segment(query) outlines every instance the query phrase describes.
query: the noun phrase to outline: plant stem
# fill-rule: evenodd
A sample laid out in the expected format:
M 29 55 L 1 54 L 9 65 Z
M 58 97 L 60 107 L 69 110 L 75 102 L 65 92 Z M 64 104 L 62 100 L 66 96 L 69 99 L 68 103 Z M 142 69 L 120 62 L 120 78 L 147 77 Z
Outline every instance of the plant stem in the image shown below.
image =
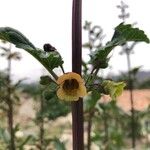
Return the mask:
M 7 99 L 8 109 L 7 113 L 8 121 L 8 127 L 10 135 L 10 139 L 11 137 L 10 142 L 9 148 L 10 150 L 14 150 L 16 149 L 15 147 L 15 143 L 14 138 L 15 138 L 14 134 L 13 123 L 13 103 L 11 97 L 11 86 L 10 88 L 11 84 L 10 86 L 11 82 L 10 80 L 11 72 L 11 59 L 12 58 L 8 59 L 8 69 L 7 80 L 8 86 L 7 90 L 8 94 Z M 11 46 L 10 44 L 9 53 L 10 55 L 11 53 Z
M 63 73 L 64 75 L 65 73 L 63 66 L 62 64 L 61 66 L 60 66 Z
M 82 33 L 81 20 L 82 4 L 82 0 L 73 0 L 72 17 L 72 71 L 77 73 L 81 75 L 82 55 Z M 83 100 L 80 98 L 78 101 L 74 102 L 72 102 L 72 122 L 73 140 L 73 150 L 82 150 L 84 149 L 83 136 Z
M 92 120 L 94 115 L 94 111 L 90 111 L 89 114 L 88 124 L 87 131 L 87 150 L 91 150 L 91 134 L 92 124 Z
M 104 118 L 104 125 L 105 137 L 104 141 L 105 143 L 108 142 L 108 136 L 109 138 L 108 134 L 109 136 L 108 131 L 108 127 L 107 118 L 108 118 L 105 108 L 103 108 Z
M 58 76 L 56 75 L 54 71 L 51 70 L 49 71 L 50 73 L 54 78 L 56 81 L 58 78 Z
M 44 150 L 44 147 L 43 149 L 44 146 L 43 147 L 44 144 L 44 123 L 43 116 L 41 116 L 40 121 L 40 150 Z M 44 105 L 44 100 L 42 96 L 41 95 L 40 106 L 40 112 L 43 113 Z
M 94 67 L 91 71 L 90 75 L 87 79 L 85 83 L 86 86 L 88 82 L 92 77 L 93 79 L 93 74 L 95 70 L 95 69 Z
M 127 43 L 126 45 L 125 43 L 124 48 L 126 52 L 127 59 L 128 71 L 128 79 L 129 87 L 130 95 L 131 109 L 131 122 L 132 136 L 132 148 L 135 148 L 136 144 L 135 129 L 135 113 L 134 108 L 133 93 L 133 80 L 132 79 L 130 69 L 131 71 L 131 63 L 130 56 L 130 52 L 128 52 L 127 47 Z
M 123 50 L 126 54 L 127 58 L 128 74 L 128 78 L 129 82 L 128 80 L 130 94 L 131 110 L 131 121 L 132 137 L 132 148 L 135 148 L 136 144 L 135 130 L 134 125 L 135 127 L 135 113 L 134 108 L 133 93 L 133 81 L 132 79 L 130 69 L 131 71 L 131 65 L 130 54 L 136 43 L 133 43 L 130 48 L 128 47 L 127 42 L 125 45 L 124 43 Z M 126 8 L 129 8 L 125 6 L 129 6 L 127 5 L 123 2 L 122 1 L 120 7 L 117 8 L 121 8 L 121 16 L 122 16 L 121 18 L 124 23 L 129 16 L 128 12 L 127 14 L 126 12 Z

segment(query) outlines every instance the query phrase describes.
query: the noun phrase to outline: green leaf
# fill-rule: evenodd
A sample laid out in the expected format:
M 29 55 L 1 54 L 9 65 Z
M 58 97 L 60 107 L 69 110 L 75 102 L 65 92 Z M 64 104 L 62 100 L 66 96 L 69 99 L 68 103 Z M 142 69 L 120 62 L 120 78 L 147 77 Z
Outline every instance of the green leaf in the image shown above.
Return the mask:
M 20 46 L 20 44 L 27 45 L 34 49 L 36 49 L 34 45 L 20 32 L 17 30 L 10 27 L 1 27 L 0 30 L 0 39 L 7 41 L 14 44 L 17 48 L 18 43 Z
M 108 56 L 109 54 L 116 45 L 117 47 L 118 42 L 117 44 L 116 41 L 111 41 L 107 43 L 106 46 L 102 47 L 101 48 L 96 50 L 90 54 L 91 59 L 89 63 L 94 64 L 92 65 L 96 68 L 103 68 L 103 69 L 108 67 L 108 63 L 110 58 Z
M 137 66 L 139 67 L 136 67 L 131 70 L 130 69 L 130 74 L 136 76 L 134 75 L 138 75 L 137 74 L 140 70 L 142 66 Z
M 14 44 L 17 48 L 20 48 L 25 50 L 29 53 L 41 63 L 52 75 L 52 70 L 57 67 L 61 66 L 63 63 L 62 57 L 60 55 L 57 51 L 52 52 L 48 53 L 47 53 L 40 49 L 35 47 L 23 34 L 15 29 L 8 27 L 1 27 L 0 30 L 0 39 L 7 41 Z
M 49 85 L 52 81 L 51 77 L 47 76 L 41 76 L 40 79 L 40 84 L 43 85 Z
M 66 150 L 65 145 L 65 143 L 60 141 L 58 138 L 56 138 L 53 140 L 54 144 L 56 150 Z
M 62 101 L 59 100 L 57 96 L 55 91 L 51 91 L 49 87 L 48 89 L 44 91 L 43 96 L 44 104 L 43 108 L 44 107 L 42 112 L 38 112 L 37 117 L 37 119 L 41 117 L 42 115 L 42 117 L 46 117 L 50 120 L 54 120 L 61 116 L 65 116 L 70 112 L 70 108 L 68 104 L 69 103 L 66 103 Z
M 98 91 L 94 90 L 89 94 L 89 95 L 85 97 L 84 102 L 84 107 L 85 105 L 84 109 L 85 111 L 89 111 L 93 109 L 96 105 L 98 101 L 99 100 L 101 95 L 100 94 Z
M 122 44 L 123 44 L 130 41 L 140 42 L 144 42 L 149 43 L 149 39 L 148 38 L 143 31 L 137 28 L 133 28 L 130 24 L 125 25 L 122 23 L 116 27 L 115 30 L 113 37 L 112 37 L 111 41 L 107 42 L 106 46 L 100 48 L 90 54 L 91 59 L 89 63 L 90 63 L 96 68 L 107 68 L 109 60 L 109 58 L 108 56 L 113 49 L 117 46 L 122 46 Z
M 28 143 L 33 137 L 34 136 L 30 135 L 26 137 L 18 147 L 20 150 L 22 150 L 24 145 Z
M 102 84 L 102 86 L 104 89 L 105 93 L 103 94 L 107 94 L 111 96 L 110 97 L 114 100 L 119 96 L 122 94 L 123 90 L 126 85 L 124 82 L 117 82 L 117 83 L 113 81 L 108 80 L 104 80 Z
M 112 40 L 114 40 L 118 39 L 119 42 L 120 40 L 120 39 L 125 41 L 123 42 L 131 41 L 140 42 L 144 42 L 148 43 L 150 42 L 148 37 L 146 35 L 143 30 L 141 30 L 138 28 L 133 28 L 131 24 L 126 24 L 126 25 L 122 23 L 120 24 L 115 28 L 115 32 L 113 37 Z

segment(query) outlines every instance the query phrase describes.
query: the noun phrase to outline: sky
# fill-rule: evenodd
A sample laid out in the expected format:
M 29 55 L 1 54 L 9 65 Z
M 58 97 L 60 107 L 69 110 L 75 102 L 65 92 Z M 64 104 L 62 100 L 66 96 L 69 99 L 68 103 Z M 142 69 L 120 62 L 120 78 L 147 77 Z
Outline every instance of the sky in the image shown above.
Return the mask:
M 66 72 L 71 71 L 71 24 L 72 4 L 72 0 L 0 0 L 0 27 L 10 26 L 20 31 L 37 47 L 42 48 L 44 43 L 51 43 L 60 53 L 65 61 L 64 66 Z M 100 25 L 103 29 L 103 31 L 106 36 L 103 42 L 106 42 L 110 40 L 115 28 L 122 21 L 118 17 L 121 11 L 115 7 L 120 4 L 120 0 L 83 0 L 82 24 L 84 25 L 85 20 L 92 22 L 92 25 Z M 14 61 L 12 63 L 12 78 L 17 79 L 27 77 L 31 80 L 38 80 L 41 74 L 43 74 L 43 67 L 31 56 L 23 50 L 17 49 L 13 45 L 12 50 L 21 52 L 22 60 L 18 62 Z M 130 13 L 130 17 L 131 18 L 127 19 L 127 23 L 131 23 L 137 22 L 136 26 L 145 31 L 149 38 L 150 36 L 150 25 L 149 18 L 150 10 L 149 8 L 150 4 L 150 0 L 124 0 L 125 3 L 129 5 L 129 8 L 126 10 Z M 134 50 L 134 55 L 131 56 L 132 62 L 132 67 L 141 66 L 143 70 L 150 70 L 149 58 L 150 54 L 150 45 L 145 43 L 137 44 Z M 110 61 L 112 68 L 105 71 L 103 71 L 107 74 L 113 73 L 118 73 L 127 70 L 127 64 L 125 55 L 118 55 L 122 48 L 118 47 L 113 51 L 112 57 Z M 0 58 L 0 70 L 4 69 L 7 63 L 4 59 Z M 87 39 L 87 33 L 83 30 L 83 44 Z M 87 57 L 87 53 L 83 49 L 83 58 Z

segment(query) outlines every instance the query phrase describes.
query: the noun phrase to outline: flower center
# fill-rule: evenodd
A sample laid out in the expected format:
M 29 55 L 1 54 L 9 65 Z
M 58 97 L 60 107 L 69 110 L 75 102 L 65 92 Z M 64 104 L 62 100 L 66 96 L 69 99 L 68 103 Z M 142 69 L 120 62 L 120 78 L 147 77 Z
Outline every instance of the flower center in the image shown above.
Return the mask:
M 63 85 L 63 89 L 69 91 L 67 90 L 71 91 L 69 90 L 74 90 L 79 88 L 79 84 L 76 79 L 68 79 L 67 81 L 66 79 Z

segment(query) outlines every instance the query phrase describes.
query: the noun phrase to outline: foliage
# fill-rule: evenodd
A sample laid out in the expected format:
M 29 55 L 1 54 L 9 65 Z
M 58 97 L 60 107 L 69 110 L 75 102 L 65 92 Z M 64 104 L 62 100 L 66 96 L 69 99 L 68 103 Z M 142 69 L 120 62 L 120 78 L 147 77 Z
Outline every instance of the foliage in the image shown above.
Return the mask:
M 129 132 L 132 133 L 130 129 L 128 133 L 121 130 L 126 128 L 126 132 L 129 127 L 130 117 L 122 112 L 116 105 L 116 102 L 111 100 L 115 100 L 122 92 L 125 86 L 125 82 L 116 82 L 109 80 L 104 80 L 98 73 L 100 69 L 104 69 L 108 67 L 108 63 L 110 59 L 110 54 L 115 47 L 124 45 L 127 41 L 141 41 L 149 43 L 149 40 L 143 31 L 137 28 L 133 28 L 132 25 L 126 25 L 122 23 L 116 27 L 113 35 L 111 41 L 107 42 L 105 46 L 103 46 L 101 38 L 105 37 L 101 34 L 104 32 L 100 32 L 98 37 L 96 36 L 97 34 L 93 31 L 91 26 L 91 22 L 86 22 L 84 28 L 84 29 L 88 31 L 89 41 L 83 45 L 84 48 L 88 48 L 89 50 L 90 61 L 87 62 L 83 61 L 83 71 L 85 80 L 87 80 L 86 84 L 89 91 L 88 95 L 84 99 L 85 120 L 87 123 L 87 132 L 91 138 L 91 142 L 88 138 L 87 145 L 88 147 L 90 142 L 97 144 L 100 149 L 122 149 L 122 147 L 125 147 L 124 142 L 124 137 L 129 137 Z M 91 39 L 91 35 L 94 41 L 99 40 L 101 43 L 99 47 L 95 47 Z M 133 75 L 134 80 L 139 69 L 139 68 L 134 68 L 131 72 L 132 77 Z M 103 102 L 103 95 L 106 94 L 110 96 L 109 101 Z M 126 81 L 124 77 L 120 81 Z M 139 132 L 139 127 L 138 129 L 134 129 Z M 91 72 L 88 71 L 91 69 Z M 122 117 L 124 118 L 122 121 Z M 137 124 L 139 123 L 137 120 Z M 95 37 L 92 36 L 95 35 Z M 90 147 L 87 148 L 90 149 Z M 111 121 L 111 126 L 110 124 Z
M 123 46 L 127 42 L 133 41 L 134 42 L 144 42 L 149 43 L 149 39 L 141 29 L 135 28 L 130 24 L 121 23 L 116 27 L 113 35 L 110 41 L 103 46 L 102 42 L 101 42 L 104 36 L 102 35 L 103 31 L 101 27 L 97 26 L 91 27 L 91 23 L 86 22 L 86 26 L 83 27 L 89 32 L 89 42 L 83 45 L 84 47 L 89 49 L 89 53 L 90 59 L 87 63 L 83 61 L 83 76 L 85 80 L 85 85 L 87 89 L 88 95 L 84 99 L 84 105 L 85 119 L 88 125 L 89 135 L 91 131 L 95 134 L 91 136 L 91 141 L 97 144 L 100 149 L 121 149 L 124 143 L 123 140 L 123 136 L 128 137 L 129 135 L 125 131 L 119 129 L 125 127 L 127 132 L 126 123 L 122 121 L 122 117 L 126 118 L 123 120 L 129 121 L 127 116 L 122 114 L 121 110 L 116 106 L 115 101 L 110 101 L 112 102 L 106 104 L 101 102 L 103 98 L 102 96 L 105 94 L 109 95 L 112 100 L 116 99 L 122 92 L 125 85 L 123 82 L 117 83 L 113 81 L 105 80 L 98 74 L 100 70 L 108 67 L 109 60 L 111 59 L 110 55 L 114 48 L 118 46 Z M 44 134 L 44 118 L 48 118 L 50 120 L 54 120 L 61 116 L 67 115 L 70 111 L 67 103 L 62 101 L 59 101 L 56 95 L 57 90 L 63 85 L 67 90 L 68 94 L 72 89 L 75 90 L 79 85 L 74 78 L 70 80 L 66 79 L 63 84 L 57 85 L 58 77 L 54 69 L 60 67 L 64 75 L 65 73 L 63 67 L 63 60 L 61 56 L 57 50 L 53 47 L 52 51 L 45 49 L 43 50 L 35 46 L 19 31 L 10 27 L 0 27 L 0 39 L 4 40 L 13 44 L 18 48 L 23 49 L 33 56 L 35 58 L 46 68 L 50 75 L 42 76 L 39 83 L 43 86 L 33 84 L 29 86 L 23 85 L 25 91 L 29 93 L 35 98 L 36 103 L 38 103 L 41 109 L 37 110 L 37 115 L 35 119 L 40 128 L 40 132 L 42 135 L 42 137 L 34 139 L 32 136 L 28 136 L 18 141 L 17 146 L 21 149 L 31 140 L 36 141 L 40 139 L 48 143 L 47 145 L 52 142 L 57 150 L 65 150 L 64 143 L 57 138 L 50 139 L 46 139 L 43 134 Z M 19 100 L 19 98 L 15 92 L 21 80 L 14 84 L 15 85 L 11 84 L 10 79 L 6 78 L 6 83 L 3 77 L 0 81 L 0 89 L 1 99 L 7 99 L 7 95 L 11 95 L 11 100 Z M 2 48 L 4 52 L 0 56 L 5 56 L 9 62 L 12 59 L 21 59 L 17 52 L 12 53 L 6 48 Z M 0 137 L 4 143 L 8 143 L 4 129 L 0 129 Z M 138 70 L 137 67 L 133 72 L 129 72 L 135 76 Z M 18 129 L 17 127 L 12 129 L 15 134 Z M 95 127 L 91 128 L 92 121 L 94 121 L 94 126 Z M 10 93 L 5 92 L 9 88 Z M 50 44 L 46 46 L 52 47 Z M 75 86 L 71 85 L 75 82 Z M 4 108 L 4 110 L 8 110 L 8 108 Z M 109 126 L 109 122 L 111 122 L 111 126 Z M 98 41 L 99 40 L 98 44 L 94 44 Z M 136 123 L 137 127 L 138 127 L 138 122 Z M 4 89 L 5 85 L 7 89 Z M 12 115 L 12 109 L 11 112 Z
M 91 60 L 90 62 L 94 67 L 99 68 L 107 68 L 109 59 L 111 59 L 108 56 L 113 49 L 117 46 L 120 46 L 125 43 L 129 41 L 139 41 L 149 43 L 149 39 L 148 38 L 143 31 L 137 28 L 134 28 L 130 25 L 129 24 L 125 25 L 122 23 L 116 27 L 115 30 L 114 34 L 111 40 L 112 41 L 107 42 L 107 44 L 105 46 L 98 49 L 92 53 L 90 54 Z
M 110 97 L 114 100 L 115 99 L 122 94 L 123 90 L 126 85 L 124 82 L 120 82 L 116 83 L 112 81 L 106 80 L 104 80 L 102 84 L 102 85 L 104 88 L 104 93 L 108 95 L 110 95 Z
M 52 70 L 57 67 L 61 66 L 63 63 L 63 61 L 59 53 L 54 51 L 55 52 L 47 53 L 40 49 L 35 47 L 22 33 L 15 29 L 8 27 L 4 27 L 6 28 L 0 28 L 0 39 L 7 41 L 14 44 L 17 48 L 20 48 L 25 50 L 38 60 L 51 74 L 52 72 Z
M 43 109 L 43 111 L 42 112 L 38 112 L 37 117 L 37 119 L 42 116 L 44 118 L 48 118 L 50 120 L 54 120 L 61 116 L 66 116 L 70 111 L 69 106 L 64 102 L 59 101 L 56 95 L 56 93 L 49 91 L 45 91 L 44 94 L 45 99 L 44 104 L 45 102 Z
M 148 79 L 139 84 L 138 88 L 141 89 L 150 89 L 150 79 Z
M 55 147 L 55 149 L 58 150 L 66 150 L 64 143 L 65 145 L 65 143 L 60 141 L 58 138 L 56 138 L 53 140 Z

